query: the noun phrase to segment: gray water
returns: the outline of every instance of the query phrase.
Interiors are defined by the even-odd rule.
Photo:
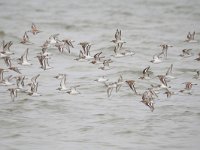
[[[32,97],[20,92],[13,103],[6,86],[0,86],[0,150],[62,150],[66,149],[79,150],[87,149],[118,150],[145,150],[168,149],[197,150],[200,145],[200,101],[199,97],[200,81],[192,78],[196,70],[200,69],[199,62],[194,60],[200,51],[199,45],[200,41],[200,0],[169,0],[165,1],[157,0],[114,0],[110,1],[104,0],[95,1],[91,0],[63,0],[59,1],[39,0],[24,1],[20,0],[0,0],[0,40],[13,41],[11,49],[15,53],[14,58],[20,57],[26,48],[29,48],[30,58],[32,67],[18,66],[27,78],[26,83],[35,75],[40,74],[38,92],[43,95],[39,97]],[[178,94],[168,98],[161,92],[155,102],[155,109],[152,113],[141,101],[141,96],[134,95],[127,85],[123,85],[118,93],[113,92],[110,98],[107,97],[106,88],[101,84],[93,81],[104,74],[111,81],[116,81],[121,73],[124,79],[136,80],[136,87],[141,94],[153,83],[160,83],[157,78],[147,81],[138,79],[144,68],[150,65],[154,75],[165,73],[170,64],[174,65],[173,73],[177,77],[169,83],[175,93],[184,88],[183,82],[190,81],[199,85],[192,87],[192,95]],[[87,62],[78,62],[74,60],[78,55],[80,49],[79,42],[88,41],[94,44],[91,48],[91,55],[101,51],[108,59],[113,53],[114,44],[110,42],[113,38],[117,28],[122,30],[122,37],[127,43],[123,45],[125,49],[135,50],[136,55],[122,58],[113,58],[112,69],[107,71],[100,70],[98,65],[93,65]],[[74,47],[71,54],[66,53],[62,54],[53,48],[49,50],[53,55],[49,62],[53,68],[45,71],[40,68],[36,55],[41,51],[40,47],[49,36],[56,33],[60,33],[59,39],[68,38],[75,40]],[[79,85],[80,95],[70,95],[56,90],[59,86],[59,81],[52,78],[59,73],[66,73],[68,86]],[[169,50],[168,59],[159,64],[153,64],[149,62],[153,55],[161,51],[159,45],[163,43],[174,45]],[[33,21],[42,32],[35,36],[30,35],[30,39],[33,45],[23,45],[18,43],[26,30],[29,30]],[[189,43],[183,42],[186,38],[187,33],[195,30],[197,43]],[[184,48],[192,48],[194,56],[182,59],[179,55]],[[4,62],[0,58],[0,68],[5,68]],[[6,74],[16,75],[18,73],[11,72]]]

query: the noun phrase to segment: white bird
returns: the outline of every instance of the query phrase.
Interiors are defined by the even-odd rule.
[[[195,79],[200,79],[200,71],[196,71],[196,74],[192,77]]]
[[[105,76],[104,76],[102,77],[101,77],[97,79],[94,80],[101,83],[104,83],[110,79],[105,78]]]
[[[110,59],[106,60],[103,61],[103,66],[101,67],[99,67],[99,69],[106,70],[110,70],[111,68],[109,65],[110,62],[111,64],[112,60]]]
[[[194,38],[195,34],[195,31],[192,33],[189,32],[187,35],[187,39],[184,41],[187,42],[193,43],[197,42]]]
[[[58,74],[58,75],[54,77],[57,79],[61,79],[60,83],[60,87],[56,90],[62,91],[66,91],[67,90],[66,83],[66,74]]]
[[[38,29],[34,23],[32,23],[31,28],[32,29],[26,32],[30,32],[34,35],[38,34],[39,33],[43,31],[38,30]]]
[[[190,51],[192,51],[192,49],[183,49],[182,52],[183,53],[179,55],[184,58],[190,57],[194,54]]]
[[[145,68],[142,73],[143,73],[143,76],[138,78],[141,79],[150,79],[149,74],[149,72],[150,66],[149,66]]]
[[[27,48],[24,53],[21,57],[17,59],[19,62],[19,64],[27,66],[32,65],[29,61],[28,63],[28,50],[30,49]]]
[[[121,48],[123,44],[126,43],[126,42],[122,40],[122,37],[121,30],[117,29],[115,35],[115,39],[110,41],[117,44],[121,44],[120,45]]]
[[[17,96],[17,94],[18,88],[9,88],[8,91],[10,91],[10,95],[13,102],[14,102],[14,101]]]
[[[157,56],[159,55],[154,55],[153,58],[153,60],[149,61],[155,64],[161,63],[163,61]]]
[[[117,82],[114,82],[110,83],[106,84],[108,83],[104,83],[107,88],[107,96],[110,97],[113,90],[113,88],[117,88]]]
[[[75,87],[71,87],[66,93],[70,94],[71,95],[76,95],[81,93],[78,91],[77,91],[76,87],[80,87],[78,86],[73,86]]]
[[[50,36],[48,40],[48,42],[51,46],[55,46],[56,42],[57,44],[59,34],[54,34]]]
[[[28,94],[28,95],[32,96],[36,97],[34,96],[38,97],[36,96],[40,96],[42,95],[37,92],[38,88],[38,82],[35,84],[31,84],[30,87],[31,85],[31,90]]]
[[[172,76],[172,74],[173,64],[171,64],[166,73],[165,76],[167,79],[174,79],[176,77]]]
[[[0,69],[0,82],[3,82],[4,80],[4,76],[3,78],[4,72],[8,72],[8,70],[1,68]]]
[[[12,75],[8,75],[10,76],[5,77],[1,83],[0,81],[1,85],[8,86],[13,85],[15,84],[10,81],[13,79]]]
[[[157,76],[159,79],[161,83],[160,86],[160,88],[168,88],[167,81],[166,82],[166,77],[163,75],[157,75]]]
[[[154,100],[151,93],[149,91],[145,91],[142,96],[142,101],[141,102],[145,104],[145,105],[149,107],[152,112],[154,111]]]
[[[29,41],[29,37],[26,31],[23,36],[23,38],[22,38],[20,43],[25,44],[31,44],[30,39]]]

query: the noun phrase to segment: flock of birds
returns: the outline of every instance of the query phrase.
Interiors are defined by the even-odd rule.
[[[0,59],[4,60],[5,64],[7,68],[0,67],[0,86],[7,86],[12,100],[13,102],[19,93],[26,93],[31,96],[42,96],[38,91],[38,83],[37,79],[39,78],[40,74],[38,74],[31,78],[29,83],[25,84],[26,76],[22,74],[19,68],[15,65],[12,64],[15,60],[19,65],[30,66],[32,65],[28,57],[29,48],[27,48],[20,58],[13,58],[14,54],[15,53],[11,51],[11,47],[13,44],[12,40],[6,43],[3,39],[2,43],[2,47],[0,50]],[[107,89],[107,96],[110,97],[114,88],[117,93],[123,84],[128,85],[133,93],[142,97],[142,103],[149,107],[152,112],[154,111],[154,102],[158,97],[159,91],[164,90],[168,98],[174,94],[178,94],[171,91],[168,83],[175,78],[172,73],[173,67],[171,63],[165,75],[159,75],[152,77],[152,71],[150,71],[150,66],[147,66],[142,72],[142,76],[137,79],[148,80],[152,78],[159,78],[160,84],[156,85],[150,84],[151,88],[146,89],[144,93],[138,93],[138,92],[135,86],[136,82],[135,80],[124,80],[121,74],[118,80],[114,82],[110,82],[104,75],[94,81],[102,83]],[[41,52],[37,54],[37,58],[41,69],[46,70],[54,68],[49,65],[49,58],[53,55],[47,49],[52,48],[58,49],[61,54],[66,50],[69,54],[72,48],[74,48],[73,44],[75,41],[68,39],[59,40],[59,34],[54,34],[49,37],[44,43],[41,47]],[[92,64],[97,64],[102,65],[97,69],[108,70],[112,69],[109,64],[114,61],[110,58],[106,59],[106,57],[102,56],[102,52],[98,52],[93,57],[90,53],[90,49],[93,44],[89,42],[81,42],[77,44],[83,48],[81,49],[78,57],[73,60],[83,62],[89,62]],[[126,50],[122,48],[124,43],[127,43],[122,40],[122,35],[121,30],[117,29],[114,38],[111,42],[115,43],[113,57],[118,58],[128,56],[132,56],[136,53],[134,51]],[[60,81],[60,85],[57,90],[65,92],[72,95],[81,94],[77,89],[79,85],[68,88],[66,81],[66,74],[60,73],[54,77]],[[160,46],[162,50],[160,53],[154,55],[152,60],[149,62],[156,64],[163,62],[168,56],[168,49],[174,46],[165,44],[161,44]],[[29,34],[37,35],[41,32],[33,22],[30,30],[26,31],[23,36],[20,43],[27,45],[32,44],[29,39]],[[184,83],[185,84],[185,88],[178,91],[178,92],[187,94],[191,94],[192,85],[198,85],[189,81]],[[191,49],[183,49],[180,55],[181,57],[185,58],[193,56]],[[194,37],[195,37],[195,32],[191,33],[189,32],[185,41],[186,42],[197,42]],[[193,78],[200,79],[200,72],[198,69]],[[200,61],[200,52],[195,60],[196,61]],[[19,75],[15,76],[11,75],[12,70]],[[4,77],[5,73],[10,75]]]

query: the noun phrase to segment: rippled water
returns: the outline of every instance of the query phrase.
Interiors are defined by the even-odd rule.
[[[200,69],[199,62],[194,61],[200,51],[199,47],[200,39],[200,1],[196,0],[169,0],[165,1],[157,0],[133,0],[96,1],[88,0],[52,1],[44,0],[24,1],[20,0],[10,1],[0,0],[0,39],[15,42],[11,48],[15,53],[14,58],[20,57],[28,46],[30,53],[29,58],[33,64],[31,67],[19,66],[23,74],[28,78],[26,82],[34,75],[40,74],[38,92],[43,95],[39,97],[32,97],[20,92],[15,102],[11,101],[7,87],[0,86],[0,150],[25,150],[30,149],[55,150],[71,149],[75,150],[92,149],[136,149],[140,150],[173,149],[198,149],[200,134],[200,101],[199,97],[200,81],[192,78],[196,70]],[[165,95],[161,92],[155,102],[155,110],[153,114],[141,101],[141,96],[137,96],[132,93],[127,85],[123,85],[118,93],[113,92],[111,97],[107,99],[106,88],[93,80],[103,75],[113,81],[117,80],[121,73],[125,79],[136,79],[136,87],[141,94],[153,83],[159,83],[159,80],[155,78],[150,81],[143,81],[138,79],[144,68],[150,65],[154,75],[164,74],[172,62],[174,65],[174,73],[177,78],[169,83],[173,91],[178,91],[184,88],[183,82],[190,81],[199,85],[193,87],[192,95],[179,94],[167,99]],[[95,44],[91,48],[92,55],[101,51],[108,59],[113,53],[113,43],[110,42],[113,38],[117,28],[121,29],[123,39],[127,42],[124,46],[125,49],[134,50],[136,54],[131,57],[113,58],[112,69],[107,71],[100,70],[98,65],[93,65],[86,62],[78,62],[74,60],[81,48],[77,44],[82,41],[89,41]],[[40,47],[49,36],[56,33],[60,33],[60,39],[66,38],[75,39],[75,47],[70,55],[66,53],[62,54],[55,49],[50,49],[53,55],[49,62],[53,69],[44,71],[39,66],[36,54],[41,51]],[[75,85],[81,85],[78,89],[82,94],[74,96],[56,90],[59,86],[59,81],[52,77],[60,73],[67,73],[68,87]],[[153,55],[161,51],[160,44],[165,43],[175,46],[169,49],[168,59],[160,64],[150,64]],[[30,35],[30,39],[35,45],[21,45],[19,42],[25,31],[29,29],[33,21],[43,32],[35,36]],[[189,43],[183,42],[188,32],[196,30],[197,43]],[[179,56],[183,48],[192,48],[194,56],[184,59]],[[6,67],[2,59],[0,67]],[[8,74],[18,75],[12,72]]]

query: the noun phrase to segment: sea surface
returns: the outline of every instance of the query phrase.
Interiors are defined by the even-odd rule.
[[[33,76],[40,74],[38,92],[43,96],[33,97],[20,92],[13,103],[7,89],[11,87],[0,86],[0,150],[107,150],[178,150],[197,150],[200,146],[200,81],[193,78],[197,70],[200,70],[200,62],[194,60],[200,51],[200,0],[111,0],[61,0],[57,1],[45,0],[0,0],[0,41],[14,41],[11,49],[15,54],[11,56],[14,63],[26,77],[24,84],[28,84]],[[155,100],[155,109],[152,113],[149,108],[140,102],[143,98],[134,94],[125,83],[117,93],[113,90],[112,95],[108,98],[104,84],[93,81],[103,75],[111,82],[117,81],[121,74],[125,80],[135,80],[137,92],[142,93],[153,84],[160,84],[159,80],[156,76],[162,74],[164,75],[171,64],[173,64],[173,74],[176,78],[167,83],[171,86],[170,90],[176,93],[169,98],[161,90]],[[36,55],[41,51],[41,45],[53,34],[59,33],[59,39],[69,38],[75,40],[70,55],[66,50],[63,54],[53,47],[49,49],[52,54],[49,64],[54,68],[45,71],[41,69]],[[98,68],[102,65],[94,65],[88,62],[79,62],[73,59],[78,57],[81,46],[77,44],[84,41],[92,42],[91,55],[101,52],[106,58],[110,58],[114,61],[110,65],[113,69],[105,71]],[[122,48],[134,51],[136,55],[119,58],[112,57],[115,44],[110,42],[114,37],[117,28],[122,31],[122,39],[126,42]],[[73,95],[56,90],[59,86],[59,80],[52,78],[59,73],[67,73],[67,87],[79,85],[77,89],[81,94]],[[168,58],[158,65],[150,62],[154,55],[162,51],[160,44],[174,45],[168,49]],[[31,45],[21,45],[20,41],[25,31],[29,30],[33,22],[42,32],[36,35],[29,34]],[[29,47],[29,59],[33,66],[20,66],[16,61],[24,52]],[[142,70],[149,65],[153,74],[151,80],[142,80],[138,79],[142,74]],[[190,95],[178,92],[185,87],[184,82],[191,82],[195,84]],[[196,32],[195,38],[198,42],[194,43],[184,42],[188,32]],[[184,58],[179,56],[185,48],[192,48],[193,57]],[[10,71],[5,73],[5,76],[11,75],[16,76],[20,74]],[[0,59],[0,68],[6,68],[3,59]]]

